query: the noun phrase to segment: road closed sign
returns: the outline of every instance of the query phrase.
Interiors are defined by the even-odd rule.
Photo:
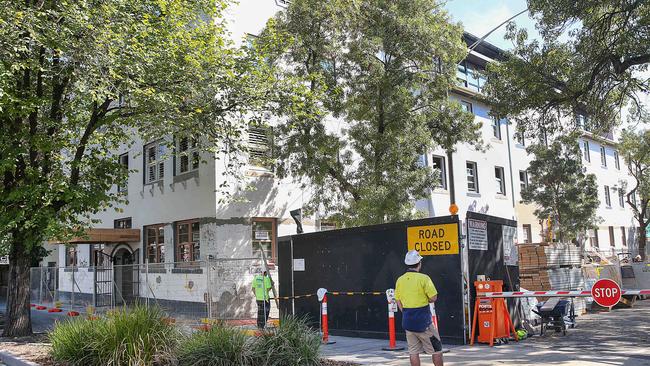
[[[603,307],[611,307],[615,305],[620,301],[622,294],[621,288],[615,281],[608,279],[600,279],[592,286],[591,294],[595,302],[599,305]]]
[[[459,254],[458,225],[457,223],[449,224],[442,224],[422,226],[407,227],[407,234],[408,250],[417,250],[422,256],[433,255],[450,255]]]

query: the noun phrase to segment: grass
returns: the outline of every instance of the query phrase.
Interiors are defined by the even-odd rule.
[[[320,351],[321,341],[319,333],[313,330],[309,327],[305,318],[288,317],[282,319],[278,328],[265,331],[256,341],[253,345],[256,365],[265,366],[303,366],[320,365]]]
[[[254,340],[235,328],[228,327],[221,324],[217,324],[207,331],[196,332],[181,343],[178,354],[178,364],[181,366],[240,366],[253,365],[252,344]]]
[[[172,326],[163,321],[164,313],[158,308],[138,305],[129,310],[119,310],[107,317],[96,320],[71,320],[57,325],[50,335],[50,340],[52,344],[52,356],[57,361],[73,365],[107,365],[111,366],[126,365],[134,366],[155,365],[165,365],[173,363],[180,336],[179,332]]]

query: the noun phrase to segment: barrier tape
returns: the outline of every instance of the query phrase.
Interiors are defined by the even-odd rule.
[[[370,295],[374,296],[383,295],[385,296],[385,292],[374,291],[370,292],[357,292],[335,291],[327,292],[328,295],[339,296],[343,295],[343,296],[366,295]],[[283,296],[273,297],[269,300],[274,300],[276,299],[283,300],[303,298],[311,297],[317,295],[314,293],[310,294],[301,295],[287,296]]]
[[[587,290],[578,290],[576,291],[536,291],[514,292],[481,292],[477,294],[477,297],[488,298],[509,298],[532,297],[592,297],[591,291]],[[650,289],[646,289],[642,290],[622,290],[622,296],[627,295],[650,295]]]

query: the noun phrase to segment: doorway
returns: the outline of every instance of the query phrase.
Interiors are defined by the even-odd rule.
[[[114,251],[113,258],[113,264],[114,284],[115,288],[114,295],[116,305],[127,305],[132,303],[134,298],[133,286],[134,274],[137,270],[133,265],[133,254],[129,248],[125,247],[119,247]]]

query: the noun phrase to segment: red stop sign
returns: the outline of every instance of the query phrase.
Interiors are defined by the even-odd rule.
[[[620,286],[614,281],[610,279],[599,279],[594,285],[591,290],[591,294],[595,302],[601,306],[606,307],[611,307],[615,305],[620,301],[622,293]]]

